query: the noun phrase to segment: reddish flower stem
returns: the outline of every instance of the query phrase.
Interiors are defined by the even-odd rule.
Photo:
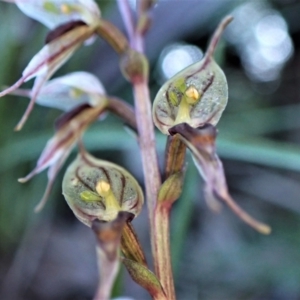
[[[149,93],[148,84],[146,80],[142,80],[133,84],[135,102],[136,118],[139,136],[139,141],[141,152],[142,162],[143,166],[146,189],[146,193],[149,212],[150,224],[153,230],[153,213],[156,205],[156,201],[159,188],[161,184],[160,175],[158,167],[158,163],[156,150],[155,146],[156,146],[151,110],[150,97]]]
[[[170,206],[157,203],[158,194],[161,184],[161,176],[159,172],[157,156],[153,121],[152,118],[152,110],[148,82],[148,62],[134,61],[135,65],[140,67],[130,68],[127,70],[134,70],[131,75],[126,72],[133,86],[137,127],[138,131],[145,182],[147,202],[149,214],[151,233],[151,243],[154,262],[155,272],[166,294],[168,300],[175,300],[175,292],[174,285],[171,262],[169,234],[169,224]],[[144,50],[144,37],[142,33],[135,28],[135,33],[131,38],[130,43],[136,51],[143,54]],[[120,11],[125,21],[132,18],[130,11],[121,8],[119,3]],[[131,16],[126,16],[127,12]]]
[[[154,214],[154,222],[155,244],[155,255],[157,260],[157,264],[155,267],[155,272],[160,281],[167,296],[168,300],[176,300],[171,260],[170,249],[170,216],[171,204],[167,203],[159,203],[156,208]]]

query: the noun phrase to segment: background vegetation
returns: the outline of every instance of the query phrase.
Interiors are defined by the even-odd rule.
[[[229,102],[219,125],[218,151],[223,161],[230,189],[237,202],[253,215],[271,225],[273,230],[270,236],[261,236],[239,220],[226,208],[218,215],[211,214],[203,200],[202,182],[193,164],[189,163],[183,195],[176,204],[172,216],[172,246],[174,269],[178,299],[224,300],[229,299],[266,300],[300,299],[300,88],[300,3],[296,0],[274,0],[263,2],[269,7],[281,14],[288,26],[294,49],[293,53],[275,80],[260,80],[245,70],[241,47],[227,37],[219,48],[217,59],[227,76],[229,87]],[[35,214],[32,210],[43,194],[46,183],[46,174],[39,175],[30,182],[22,185],[16,179],[22,177],[32,169],[46,142],[53,135],[53,121],[62,113],[57,110],[36,106],[27,124],[21,132],[15,133],[13,129],[27,105],[27,99],[8,95],[0,101],[0,299],[91,299],[96,287],[97,279],[93,233],[76,220],[61,195],[62,170],[57,179],[49,202],[41,213]],[[160,0],[153,12],[153,26],[149,33],[146,45],[151,64],[152,76],[150,82],[153,99],[161,83],[159,55],[166,45],[176,42],[182,42],[200,47],[204,51],[210,35],[223,15],[246,3],[260,3],[264,1],[213,0],[177,1]],[[0,86],[9,85],[17,79],[30,59],[42,46],[47,29],[23,15],[14,5],[0,2]],[[138,150],[135,140],[125,132],[121,122],[113,116],[108,116],[105,121],[93,125],[85,135],[86,148],[99,157],[111,160],[124,166],[143,182]],[[132,103],[130,86],[120,75],[117,56],[104,42],[98,39],[94,45],[81,48],[55,76],[62,75],[72,71],[83,70],[95,73],[105,85],[108,94],[117,95]],[[125,295],[140,299],[149,299],[148,295],[128,278],[126,271],[122,270],[115,288],[114,295]],[[149,255],[148,219],[145,211],[134,221],[140,238]],[[123,27],[114,1],[98,1],[104,17]],[[162,163],[165,138],[157,132],[158,150]],[[245,38],[246,28],[236,36],[237,40]],[[259,21],[251,17],[254,26]],[[230,27],[239,26],[234,20]],[[74,152],[68,163],[76,156]]]

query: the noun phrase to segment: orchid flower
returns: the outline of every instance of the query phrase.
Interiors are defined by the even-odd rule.
[[[109,222],[114,220],[120,211],[126,211],[136,217],[141,211],[144,200],[143,192],[135,178],[125,169],[115,164],[108,161],[97,159],[91,155],[81,146],[80,152],[75,160],[68,168],[65,174],[62,185],[63,194],[68,204],[77,218],[84,224],[91,227],[93,221],[97,219],[101,221]]]
[[[221,22],[214,35],[202,60],[193,64],[177,74],[167,81],[160,89],[154,101],[153,108],[153,119],[155,124],[162,133],[169,135],[177,135],[184,145],[182,149],[177,151],[185,152],[185,146],[189,148],[194,159],[195,164],[199,171],[205,182],[204,193],[206,202],[212,210],[217,211],[220,209],[219,199],[225,203],[245,222],[260,232],[266,234],[270,233],[270,227],[257,221],[250,216],[238,206],[229,194],[223,167],[222,163],[217,154],[215,148],[215,141],[217,132],[214,126],[217,124],[227,104],[228,96],[228,88],[226,78],[222,70],[213,59],[213,53],[223,31],[233,18],[227,17]]]
[[[221,22],[212,39],[204,56],[200,61],[193,64],[183,70],[168,80],[160,89],[155,98],[153,105],[153,120],[158,129],[163,133],[169,135],[168,131],[172,126],[182,123],[187,123],[191,126],[196,128],[208,123],[215,125],[217,124],[227,104],[228,96],[228,90],[227,81],[224,73],[213,58],[214,51],[224,29],[231,21],[233,17],[227,17]]]
[[[47,82],[41,88],[36,100],[36,103],[43,106],[55,108],[65,111],[69,111],[77,106],[85,103],[96,107],[102,100],[105,94],[105,90],[102,84],[96,76],[86,72],[81,71],[70,73],[64,76],[58,77]],[[26,90],[18,89],[10,94],[32,98],[32,90]]]
[[[13,85],[0,93],[1,97],[14,91],[25,82],[36,77],[31,93],[31,100],[22,118],[15,129],[20,130],[26,121],[43,86],[48,79],[55,73],[57,69],[61,67],[82,44],[93,36],[99,23],[100,12],[95,3],[91,0],[87,1],[80,0],[68,1],[40,1],[36,0],[30,1],[21,0],[19,1],[14,1],[25,13],[34,18],[41,21],[51,28],[58,26],[57,28],[50,32],[46,39],[46,44],[32,59],[24,70],[20,79]],[[69,22],[63,24],[61,22]]]
[[[39,204],[36,206],[35,211],[40,211],[46,203],[48,197],[57,174],[78,140],[80,139],[83,133],[90,124],[94,121],[104,112],[107,105],[107,101],[104,97],[102,103],[97,106],[93,107],[87,104],[82,105],[77,107],[63,115],[56,123],[56,131],[54,135],[47,143],[39,159],[35,168],[25,177],[19,179],[19,182],[23,183],[29,180],[37,174],[48,168],[48,183],[44,194]]]
[[[75,160],[68,168],[65,174],[62,185],[63,194],[68,204],[79,221],[92,228],[96,235],[97,239],[97,258],[99,266],[100,280],[97,290],[96,295],[94,299],[109,299],[115,278],[118,272],[119,260],[119,251],[123,238],[122,236],[125,228],[129,226],[127,222],[130,221],[140,213],[144,202],[144,198],[142,190],[135,178],[125,169],[115,164],[108,161],[98,159],[89,154],[81,145],[79,154]]]

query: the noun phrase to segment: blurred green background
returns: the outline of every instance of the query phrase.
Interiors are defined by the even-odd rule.
[[[271,300],[300,299],[300,76],[300,3],[296,0],[249,1],[229,0],[184,0],[178,1],[159,0],[153,11],[153,24],[146,41],[146,51],[151,61],[151,74],[150,83],[152,99],[167,76],[163,66],[172,44],[179,51],[184,46],[196,46],[204,51],[213,31],[223,16],[232,12],[235,17],[218,48],[216,58],[227,76],[229,88],[229,103],[219,124],[218,151],[223,162],[230,191],[238,203],[255,217],[271,225],[273,230],[271,236],[262,236],[246,226],[225,207],[218,216],[210,212],[203,200],[202,181],[189,157],[183,196],[176,203],[173,210],[171,238],[176,290],[179,299],[224,300],[228,299]],[[13,129],[27,106],[28,99],[7,95],[0,102],[0,299],[10,300],[27,299],[92,299],[97,283],[94,234],[75,219],[61,195],[61,183],[65,167],[59,174],[47,205],[41,213],[35,214],[33,209],[41,197],[46,185],[46,171],[25,184],[18,183],[17,178],[22,177],[32,170],[46,142],[53,135],[53,122],[62,113],[57,110],[36,106],[29,120],[21,132],[15,133]],[[0,2],[0,86],[7,86],[16,81],[31,58],[42,46],[48,30],[42,25],[24,16],[15,5]],[[109,115],[105,120],[92,125],[85,135],[85,145],[94,155],[121,164],[137,177],[141,185],[143,181],[138,149],[134,138],[124,132],[122,121]],[[108,94],[119,96],[129,102],[133,102],[130,86],[122,77],[118,68],[118,58],[103,41],[98,39],[92,46],[82,47],[54,76],[80,70],[89,71],[97,75],[104,84]],[[128,277],[123,268],[114,291],[115,296],[124,295],[139,299],[151,299],[148,295]],[[147,211],[133,222],[147,253],[148,260],[151,260]],[[124,30],[115,1],[98,1],[104,17]],[[165,137],[157,132],[158,148],[161,165],[163,164]],[[171,58],[174,65],[180,67],[184,57],[175,53]],[[66,165],[76,156],[74,151]],[[32,87],[31,81],[23,86]]]

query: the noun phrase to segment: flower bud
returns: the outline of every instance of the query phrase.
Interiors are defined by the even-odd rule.
[[[127,80],[133,83],[136,83],[148,77],[149,69],[149,64],[145,56],[142,54],[134,50],[130,49],[124,53],[121,57],[120,62],[120,68],[123,75]]]
[[[102,160],[97,159],[85,152],[83,150],[67,170],[63,180],[63,195],[76,216],[79,220],[88,226],[91,226],[93,220],[97,219],[101,221],[111,221],[115,219],[120,211],[124,211],[129,212],[135,215],[139,214],[143,204],[143,194],[139,185],[132,175],[118,165]]]
[[[226,26],[233,18],[227,17],[221,22],[212,39],[204,58],[200,61],[189,66],[166,82],[159,91],[154,101],[153,108],[153,117],[155,125],[165,134],[169,134],[168,129],[175,125],[182,123],[186,123],[195,128],[208,123],[215,125],[218,123],[222,113],[226,106],[228,97],[228,90],[226,78],[223,72],[214,60],[212,56],[215,48],[222,32]]]

